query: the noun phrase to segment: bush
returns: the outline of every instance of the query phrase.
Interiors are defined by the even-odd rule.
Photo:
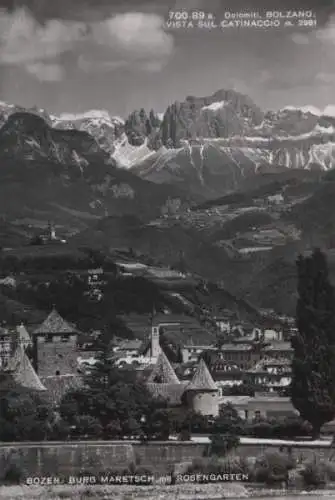
[[[239,442],[239,438],[237,436],[229,434],[213,434],[211,437],[211,444],[210,453],[214,455],[224,456],[230,451],[238,446]]]
[[[281,419],[274,419],[246,424],[244,428],[244,435],[261,438],[288,439],[292,439],[298,436],[311,436],[311,426],[298,417],[286,417]]]
[[[222,458],[212,456],[214,457],[200,459],[198,458],[193,460],[191,465],[187,469],[187,474],[195,474],[199,473],[206,474],[248,474],[248,466],[244,458],[239,456],[233,457],[229,457]]]
[[[314,461],[316,462],[311,462],[306,464],[304,468],[300,473],[303,478],[304,482],[307,487],[314,488],[318,488],[323,487],[326,483],[328,478],[326,468],[322,462],[318,462]]]
[[[1,479],[1,483],[5,484],[6,485],[16,485],[21,483],[23,479],[23,472],[20,466],[14,463],[10,463],[5,469],[2,474]]]
[[[251,473],[252,480],[259,482],[264,482],[268,484],[272,484],[278,482],[288,481],[288,472],[295,467],[294,459],[290,456],[281,452],[274,452],[270,451],[257,458]]]
[[[335,480],[335,462],[334,462],[330,460],[325,460],[323,463],[324,468],[327,475],[328,480],[332,482],[334,482]]]
[[[189,441],[191,438],[191,434],[189,430],[187,429],[182,429],[179,435],[179,440],[184,441]]]

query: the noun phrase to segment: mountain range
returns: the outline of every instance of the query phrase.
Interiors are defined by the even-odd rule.
[[[327,171],[335,165],[335,118],[330,116],[319,116],[308,110],[290,107],[275,111],[262,111],[249,97],[232,90],[221,90],[208,97],[188,97],[182,102],[176,102],[169,106],[162,115],[151,110],[148,114],[144,109],[136,110],[125,119],[111,116],[107,111],[90,111],[79,114],[64,114],[57,116],[38,109],[26,110],[4,103],[0,104],[0,125],[5,124],[10,116],[25,111],[42,117],[52,130],[53,137],[62,137],[66,141],[74,141],[74,131],[89,134],[100,148],[100,155],[105,152],[105,161],[132,172],[143,179],[159,184],[173,184],[198,196],[214,198],[235,190],[247,179],[258,173],[278,172],[288,168]],[[86,148],[72,148],[66,159],[76,163],[84,162],[96,146],[82,145]],[[32,142],[23,136],[25,157],[31,155]],[[55,154],[66,154],[56,149]]]
[[[190,96],[183,101],[171,104],[162,114],[142,109],[136,110],[125,119],[111,116],[107,111],[90,111],[80,114],[64,114],[57,116],[39,108],[28,109],[0,102],[0,210],[4,215],[0,228],[4,246],[20,245],[51,219],[75,246],[94,244],[98,246],[130,248],[165,265],[177,266],[181,256],[188,271],[212,281],[220,281],[226,289],[260,307],[276,307],[283,313],[293,313],[295,282],[294,260],[298,253],[314,245],[324,246],[331,257],[335,243],[335,225],[333,221],[335,186],[335,117],[320,116],[308,110],[289,107],[276,111],[262,111],[249,97],[230,90],[220,90],[211,96],[198,98]]]

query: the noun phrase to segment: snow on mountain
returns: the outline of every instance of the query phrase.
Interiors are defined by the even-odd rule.
[[[330,105],[326,106],[323,110],[312,105],[306,105],[304,106],[299,107],[291,106],[285,106],[282,110],[296,111],[300,111],[304,113],[310,113],[316,116],[324,116],[335,117],[335,105]]]
[[[117,116],[111,116],[109,112],[104,110],[91,110],[86,112],[77,114],[67,113],[62,113],[60,116],[52,115],[50,117],[53,128],[60,129],[74,129],[87,132],[94,138],[102,149],[109,154],[112,155],[114,151],[114,142],[120,137],[123,132],[124,126],[124,120]]]
[[[284,112],[285,110],[292,111],[300,111],[303,113],[310,113],[317,116],[320,116],[322,113],[320,109],[314,106],[310,105],[306,105],[304,106],[299,107],[293,106],[286,106],[280,110],[279,111],[283,110]]]
[[[149,148],[147,144],[148,140],[146,138],[142,145],[138,146],[134,146],[130,144],[127,136],[124,132],[119,139],[114,142],[114,151],[111,158],[114,158],[118,166],[122,168],[130,168],[136,164],[151,156],[155,155],[155,152]]]
[[[72,122],[85,121],[89,120],[96,123],[96,124],[113,126],[116,124],[124,125],[124,120],[117,116],[111,116],[109,112],[105,110],[90,110],[85,112],[76,114],[72,113],[62,113],[57,116],[52,114],[50,117],[55,127],[58,123],[67,122]]]
[[[9,104],[3,101],[0,101],[0,108],[15,108],[15,105],[13,104]]]
[[[204,106],[200,109],[205,110],[216,111],[220,109],[225,107],[228,103],[225,101],[216,101],[218,102],[214,102],[209,105],[205,106]]]

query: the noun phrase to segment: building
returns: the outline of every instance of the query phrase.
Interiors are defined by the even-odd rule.
[[[260,360],[262,356],[262,352],[261,345],[257,344],[240,344],[230,343],[228,344],[223,344],[220,349],[220,352],[223,360],[227,362],[231,362],[236,365],[242,370],[248,370],[253,366]]]
[[[262,338],[264,341],[265,342],[273,342],[271,341],[283,342],[283,332],[282,330],[270,329],[265,329],[262,333]]]
[[[106,280],[104,278],[104,272],[102,268],[89,269],[88,272],[87,282],[89,290],[87,293],[91,298],[98,301],[102,300],[103,296],[103,287],[106,283]]]
[[[43,233],[34,237],[31,241],[31,244],[36,244],[40,245],[47,244],[62,244],[66,243],[66,240],[64,239],[59,238],[56,234],[56,230],[54,225],[50,220],[48,223],[47,230]]]
[[[170,406],[182,406],[198,412],[203,415],[212,416],[217,416],[219,411],[219,393],[213,379],[208,370],[207,366],[203,360],[200,361],[195,371],[191,381],[180,381],[165,354],[161,351],[156,363],[146,381],[146,385],[151,394],[156,397],[160,397],[167,401]]]
[[[12,356],[15,350],[17,344],[18,338],[17,334],[7,328],[1,327],[0,330],[0,369],[6,366],[9,360]]]
[[[277,390],[288,388],[291,382],[291,361],[286,358],[264,358],[251,369],[246,372],[245,377],[246,381],[253,385],[266,386],[270,391],[279,391]]]
[[[271,358],[280,359],[285,358],[291,360],[293,359],[293,349],[291,343],[292,342],[276,341],[268,345],[263,347],[263,352],[264,356],[271,357]]]
[[[45,320],[33,333],[33,347],[35,366],[36,370],[40,377],[55,375],[67,375],[77,373],[77,361],[78,355],[77,342],[80,332],[72,325],[64,320],[54,307]]]
[[[217,387],[203,359],[201,359],[195,372],[190,384],[185,389],[186,400],[188,407],[197,413],[203,415],[216,417],[219,413],[219,392]]]
[[[215,352],[218,350],[212,345],[202,345],[186,344],[182,349],[182,359],[183,363],[195,362],[199,360],[200,355],[204,352],[211,351]]]
[[[220,398],[220,404],[230,404],[235,408],[241,418],[246,420],[261,419],[266,419],[282,417],[290,417],[300,415],[293,406],[289,397],[279,397],[277,394],[273,393],[268,394],[256,393],[254,397],[248,396],[224,396]]]
[[[241,369],[238,365],[231,362],[227,362],[222,359],[220,355],[210,364],[209,368],[213,378],[218,388],[223,389],[223,388],[235,386],[243,384],[245,376],[245,371]]]
[[[126,357],[137,357],[143,344],[144,343],[140,340],[137,339],[133,340],[123,340],[119,343],[114,346],[113,350],[114,352]]]

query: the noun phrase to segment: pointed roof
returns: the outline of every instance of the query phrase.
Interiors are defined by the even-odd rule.
[[[216,391],[218,390],[204,360],[201,359],[197,367],[192,379],[190,383],[185,390],[195,390],[212,391]]]
[[[148,379],[147,383],[170,384],[179,384],[180,382],[177,376],[168,359],[162,350],[159,355],[156,363]]]
[[[75,327],[69,323],[59,314],[55,308],[53,308],[49,315],[44,321],[34,332],[34,334],[42,334],[40,333],[47,334],[51,333],[58,334],[65,334],[78,333]]]
[[[24,347],[20,342],[13,356],[9,361],[4,371],[10,374],[14,382],[18,385],[22,387],[39,391],[46,391],[46,389],[41,382],[24,350]]]

